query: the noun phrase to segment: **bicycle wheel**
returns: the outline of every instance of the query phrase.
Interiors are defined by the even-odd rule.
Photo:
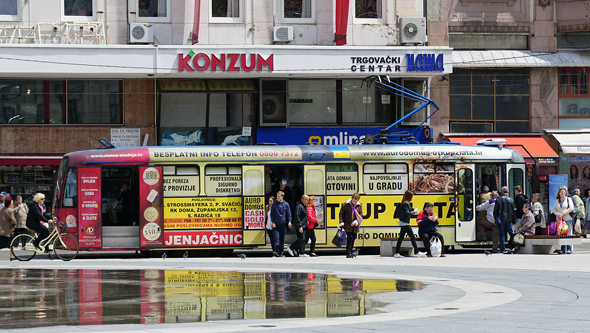
[[[79,250],[79,246],[78,242],[74,236],[67,234],[62,234],[54,240],[53,245],[53,250],[57,257],[65,261],[73,260],[77,255]],[[59,240],[61,236],[61,241]]]
[[[35,247],[33,243],[34,239],[31,235],[27,234],[20,234],[13,239],[10,246],[11,251],[14,257],[20,261],[28,261],[32,259],[36,254]]]

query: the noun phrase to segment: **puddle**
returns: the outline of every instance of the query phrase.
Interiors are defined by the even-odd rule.
[[[0,272],[0,324],[3,329],[39,327],[61,325],[142,324],[193,322],[220,320],[251,319],[343,317],[380,313],[377,309],[388,304],[372,300],[369,296],[379,293],[396,291],[405,292],[422,289],[425,285],[417,281],[340,278],[336,275],[308,273],[245,273],[229,271],[173,270],[67,270],[5,269]]]

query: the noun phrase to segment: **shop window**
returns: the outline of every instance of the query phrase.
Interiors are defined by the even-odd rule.
[[[163,178],[163,194],[165,198],[195,197],[199,195],[199,166],[165,166],[162,168]]]
[[[116,124],[121,123],[121,82],[117,80],[84,80],[78,81],[72,80],[68,82],[68,124]]]
[[[428,97],[428,80],[411,80],[403,79],[403,86],[423,96]],[[415,100],[411,98],[403,97],[405,98],[401,98],[402,108],[402,117],[410,113],[424,104],[424,102]],[[426,107],[421,110],[412,116],[407,119],[402,123],[405,125],[420,125],[428,116],[428,107]]]
[[[363,167],[363,180],[364,192],[367,194],[398,194],[403,195],[408,188],[408,169],[407,164],[397,163],[393,164],[365,164]]]
[[[296,124],[336,124],[337,119],[336,94],[336,80],[289,80],[289,123]]]
[[[63,0],[63,18],[68,21],[79,20],[86,21],[94,19],[94,14],[95,0]]]
[[[0,2],[0,21],[9,21],[20,20],[20,6],[21,8],[20,0],[4,0]]]
[[[287,80],[261,80],[261,90],[260,113],[261,125],[287,125],[287,105],[286,101],[287,97]]]
[[[455,182],[454,175],[454,164],[419,163],[414,165],[414,180],[413,187],[415,193],[439,193],[443,194],[448,193],[454,193]]]
[[[589,72],[590,68],[576,68],[572,69],[562,68],[559,71],[559,128],[569,128],[567,129],[584,128],[590,126],[590,92],[588,88]]]
[[[241,167],[237,166],[207,166],[205,169],[205,194],[208,196],[242,196],[242,182]]]
[[[495,71],[479,70],[456,70],[450,77],[450,126],[451,132],[512,132],[525,133],[530,131],[530,87],[529,83],[530,75],[529,70],[499,70]]]
[[[344,123],[385,123],[389,124],[393,122],[392,114],[395,109],[396,100],[394,95],[388,92],[366,84],[360,79],[355,80],[342,80],[342,118]]]
[[[382,19],[383,15],[383,0],[355,0],[355,19]]]
[[[355,164],[330,164],[326,166],[326,186],[328,195],[350,195],[359,192],[358,183],[358,166]]]
[[[168,19],[169,17],[170,0],[137,0],[138,12],[139,18],[150,18],[145,21],[151,21],[164,19]]]
[[[227,23],[240,22],[243,17],[243,5],[241,0],[211,0],[210,5],[210,11],[211,21],[214,22]]]
[[[46,198],[44,202],[50,212],[53,201],[53,185],[55,181],[54,176],[56,168],[51,166],[0,166],[0,191],[6,192],[13,198],[20,194],[25,202],[30,203],[33,197],[36,193],[43,193]]]
[[[284,22],[309,23],[313,23],[315,14],[315,8],[316,0],[280,0],[278,1]]]

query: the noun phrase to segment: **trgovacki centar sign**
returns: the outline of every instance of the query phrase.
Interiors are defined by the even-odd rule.
[[[246,72],[255,71],[259,72],[265,70],[270,72],[274,70],[274,60],[273,53],[266,57],[259,54],[229,53],[215,54],[196,53],[191,51],[186,55],[182,54],[178,54],[178,72],[188,71],[192,72],[196,70],[201,72],[206,71],[216,72],[218,70],[223,72],[230,71],[244,71]]]

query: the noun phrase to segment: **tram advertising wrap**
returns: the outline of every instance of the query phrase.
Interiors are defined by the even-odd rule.
[[[242,197],[195,197],[191,198],[164,198],[164,228],[168,230],[173,229],[227,229],[242,228]]]

